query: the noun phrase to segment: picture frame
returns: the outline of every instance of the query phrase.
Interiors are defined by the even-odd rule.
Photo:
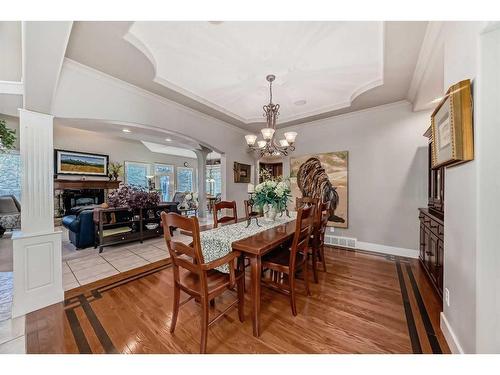
[[[473,130],[472,107],[472,98],[471,81],[468,79],[451,86],[431,116],[432,158],[432,168],[438,168],[444,166],[451,166],[466,162],[474,159]]]
[[[73,151],[57,149],[54,149],[54,170],[56,175],[78,175],[85,176],[108,177],[108,171],[109,155]]]
[[[251,166],[247,164],[237,163],[239,162],[234,162],[234,182],[237,183],[250,183],[251,177]]]

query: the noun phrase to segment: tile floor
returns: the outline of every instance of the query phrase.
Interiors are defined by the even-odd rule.
[[[134,242],[120,245],[105,247],[102,253],[99,254],[98,250],[93,247],[77,251],[67,238],[67,232],[63,231],[63,248],[62,252],[63,266],[63,286],[64,290],[68,290],[111,276],[161,260],[170,257],[165,242],[162,237],[147,240],[142,243],[138,242]],[[176,231],[174,237],[181,241],[190,242],[190,237],[183,235]]]

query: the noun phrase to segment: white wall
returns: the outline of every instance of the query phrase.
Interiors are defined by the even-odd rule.
[[[53,105],[53,114],[58,117],[69,118],[97,119],[128,122],[150,126],[183,134],[218,152],[223,153],[222,163],[225,173],[224,179],[226,182],[225,191],[226,199],[239,201],[239,214],[243,215],[244,209],[242,203],[247,197],[247,184],[233,183],[233,162],[237,161],[253,165],[253,158],[247,153],[244,137],[245,132],[235,127],[175,103],[119,80],[76,63],[66,60],[63,66]]]
[[[22,60],[21,37],[21,21],[0,21],[0,81],[21,81],[22,73]]]
[[[496,28],[482,35],[480,43],[480,61],[478,87],[479,97],[475,102],[479,112],[477,117],[479,125],[476,130],[477,190],[478,197],[477,218],[477,257],[476,264],[477,280],[476,287],[477,291],[476,304],[477,326],[476,351],[483,353],[500,353],[500,255],[498,247],[498,226],[500,222],[500,155],[498,145],[500,137],[500,108],[499,104],[500,94],[500,26],[497,22]]]
[[[295,155],[348,150],[349,154],[348,166],[349,174],[349,186],[348,229],[335,228],[335,234],[356,238],[360,241],[381,245],[414,250],[413,254],[418,255],[419,237],[418,208],[427,206],[427,139],[422,135],[429,126],[430,112],[413,113],[409,102],[399,102],[391,104],[335,117],[293,127],[298,133]],[[284,160],[284,175],[288,177],[290,167],[289,160]]]
[[[465,164],[445,169],[445,193],[444,204],[445,208],[444,253],[444,288],[449,289],[450,299],[450,306],[443,302],[443,313],[457,340],[458,347],[466,353],[476,353],[476,245],[477,235],[476,231],[477,209],[476,169],[477,160]],[[476,78],[477,74],[479,33],[484,26],[482,22],[445,22],[434,53],[443,53],[443,95],[451,84],[469,78],[473,81],[473,97],[477,99],[477,85]],[[479,125],[477,119],[477,111],[474,112],[475,135]]]

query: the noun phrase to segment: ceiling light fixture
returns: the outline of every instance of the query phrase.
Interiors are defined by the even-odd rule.
[[[166,138],[165,141],[170,142],[173,140],[169,138]]]
[[[131,130],[125,128],[121,130],[123,131],[121,132],[127,133],[131,133]]]
[[[249,149],[256,152],[261,159],[264,156],[276,156],[281,155],[286,156],[290,152],[296,150],[294,145],[297,134],[296,132],[288,132],[284,133],[285,139],[282,139],[277,142],[275,139],[276,133],[276,123],[279,113],[280,105],[272,103],[272,83],[275,79],[275,75],[270,74],[265,78],[269,83],[270,99],[269,103],[263,106],[264,112],[264,117],[266,117],[266,127],[261,130],[263,140],[257,141],[257,136],[252,134],[246,135],[245,139]]]

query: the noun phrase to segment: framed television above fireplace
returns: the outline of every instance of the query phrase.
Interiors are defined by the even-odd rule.
[[[54,169],[56,175],[74,175],[89,176],[108,177],[108,169],[109,155],[97,154],[56,149],[54,152]]]

